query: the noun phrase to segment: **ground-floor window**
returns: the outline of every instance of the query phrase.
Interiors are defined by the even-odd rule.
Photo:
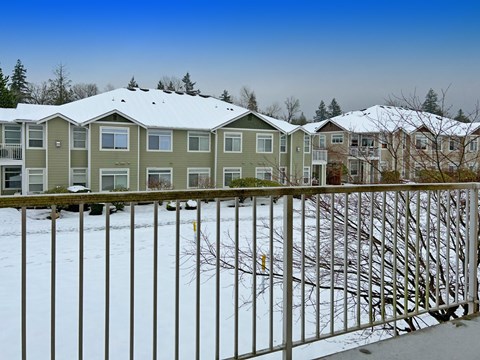
[[[356,176],[358,175],[359,165],[357,160],[352,160],[354,161],[350,161],[350,175],[352,176]]]
[[[173,184],[172,175],[172,168],[148,168],[147,171],[147,189],[153,190],[170,189],[172,188],[172,182]]]
[[[278,179],[281,184],[286,185],[287,183],[287,167],[279,167],[279,179]]]
[[[268,180],[272,180],[272,168],[270,167],[264,167],[260,168],[256,168],[256,177],[257,179]]]
[[[210,172],[210,168],[189,168],[187,171],[188,176],[188,180],[187,187],[190,188],[210,188],[212,184],[211,185]]]
[[[239,179],[241,178],[241,168],[224,168],[223,173],[224,171],[224,187],[228,187],[230,184],[232,180]]]
[[[28,193],[39,193],[44,191],[45,190],[44,186],[45,180],[45,169],[27,169],[28,187]]]
[[[100,187],[101,191],[109,191],[117,189],[129,189],[129,169],[100,169]]]
[[[310,167],[304,167],[303,170],[303,183],[306,184],[310,184]]]
[[[87,168],[72,168],[71,171],[71,184],[73,185],[77,185],[87,187]]]
[[[20,190],[21,188],[21,167],[4,167],[3,180],[4,178],[4,189],[9,190]]]

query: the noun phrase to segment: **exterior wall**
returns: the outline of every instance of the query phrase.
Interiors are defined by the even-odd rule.
[[[69,170],[70,166],[69,161],[69,122],[58,118],[48,121],[47,132],[47,162],[46,166],[47,170],[47,179],[48,181],[45,187],[46,190],[59,186],[69,186]],[[57,142],[59,142],[60,147],[57,147]]]
[[[275,130],[273,127],[264,121],[260,119],[256,116],[252,114],[248,114],[248,115],[226,125],[225,128],[233,128],[246,129],[269,130]]]

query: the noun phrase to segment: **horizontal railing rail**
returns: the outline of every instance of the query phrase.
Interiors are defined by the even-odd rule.
[[[328,158],[328,150],[312,150],[312,161],[315,162],[327,162]]]
[[[376,158],[380,156],[380,148],[376,147],[361,146],[359,147],[350,147],[349,150],[349,156],[359,157],[372,158]]]
[[[19,268],[20,320],[12,310],[2,322],[5,327],[21,322],[20,338],[0,345],[12,357],[28,358],[29,346],[40,346],[28,335],[36,332],[44,344],[48,338],[50,358],[115,358],[120,350],[134,358],[190,358],[210,357],[232,359],[245,359],[281,351],[285,359],[291,359],[295,348],[325,339],[369,328],[383,328],[395,334],[402,329],[413,331],[423,326],[415,318],[430,317],[424,323],[447,320],[457,313],[478,311],[477,266],[479,206],[478,183],[417,184],[186,190],[9,196],[0,196],[0,208],[20,208],[19,235],[9,228],[2,231],[2,247],[20,243],[20,258],[3,269],[5,278],[15,278],[12,268]],[[43,207],[49,208],[48,234],[39,219],[34,224],[29,213]],[[46,312],[37,313],[30,297],[37,300],[43,297],[48,300],[48,325],[38,321]],[[65,348],[59,338],[65,335],[58,325],[76,332],[77,340]],[[99,203],[104,207],[103,215],[95,220],[86,217],[87,207]],[[30,268],[39,273],[42,266],[47,266],[43,284],[32,283]],[[77,269],[68,279],[58,268],[72,262],[74,252]],[[70,214],[64,218],[57,213],[67,205],[78,205],[78,218]],[[110,213],[117,203],[126,203],[126,212],[120,215]],[[76,298],[76,311],[59,314],[72,301],[71,292]],[[195,212],[186,213],[187,200],[194,200]],[[76,285],[66,293],[59,290],[66,282]],[[14,289],[0,283],[3,293],[15,293]],[[43,235],[51,249],[45,255]],[[100,339],[102,347],[92,345],[93,339]],[[166,201],[172,213],[159,206]],[[192,280],[184,283],[186,272]],[[101,258],[103,269],[96,267]],[[193,232],[186,229],[193,224]]]
[[[4,144],[0,143],[0,159],[19,160],[23,159],[22,158],[22,148],[21,144]]]

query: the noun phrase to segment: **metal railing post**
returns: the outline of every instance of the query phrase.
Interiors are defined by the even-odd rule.
[[[468,267],[469,276],[468,281],[468,309],[469,315],[478,311],[478,303],[475,302],[478,298],[477,290],[477,281],[478,277],[477,273],[477,269],[478,229],[478,222],[479,218],[478,209],[478,183],[475,188],[470,190],[470,195],[469,224],[470,222],[468,242],[469,240]]]
[[[284,196],[284,217],[283,232],[284,236],[283,253],[283,347],[283,359],[288,360],[292,359],[292,330],[293,294],[292,274],[293,268],[293,199],[292,195]]]

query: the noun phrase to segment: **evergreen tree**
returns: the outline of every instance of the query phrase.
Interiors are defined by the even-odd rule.
[[[325,104],[323,100],[321,100],[321,101],[318,108],[315,112],[315,114],[314,121],[316,122],[326,120],[328,117],[328,112]]]
[[[248,102],[247,109],[258,112],[258,106],[255,93],[252,91],[249,97]]]
[[[8,76],[4,76],[1,67],[0,69],[0,108],[12,108],[16,106],[15,101],[15,97],[13,93],[9,90],[8,85],[8,81],[9,77]]]
[[[462,109],[459,109],[457,114],[454,119],[460,122],[467,123],[471,122],[469,118],[464,113]]]
[[[175,87],[172,81],[171,81],[168,83],[167,90],[172,91],[176,91]]]
[[[184,90],[186,92],[194,92],[194,86],[196,83],[197,82],[192,82],[190,78],[189,72],[187,72],[185,76],[182,79]],[[199,92],[198,89],[197,91]]]
[[[342,111],[340,106],[337,102],[335,98],[334,97],[328,107],[328,118],[334,117],[342,114]]]
[[[291,123],[295,125],[303,125],[307,124],[307,120],[306,117],[302,111],[301,114],[298,118],[293,119]]]
[[[439,105],[438,104],[438,96],[436,92],[432,89],[430,89],[427,94],[424,102],[422,105],[422,111],[442,116],[442,111]]]
[[[26,71],[27,71],[19,59],[17,62],[14,68],[11,80],[10,89],[15,98],[15,104],[28,101],[30,96],[29,93],[29,85],[26,79]]]
[[[71,88],[71,81],[68,77],[68,73],[65,65],[61,64],[54,70],[55,79],[49,79],[49,91],[51,94],[51,100],[53,105],[59,105],[67,103],[73,101],[73,92]]]
[[[228,103],[233,103],[231,96],[228,92],[227,90],[224,90],[220,97],[220,100],[224,101]]]
[[[133,75],[127,86],[128,89],[138,88],[139,87],[137,82],[135,80]]]
[[[157,89],[160,90],[165,90],[165,86],[161,80],[160,80],[157,85]]]

